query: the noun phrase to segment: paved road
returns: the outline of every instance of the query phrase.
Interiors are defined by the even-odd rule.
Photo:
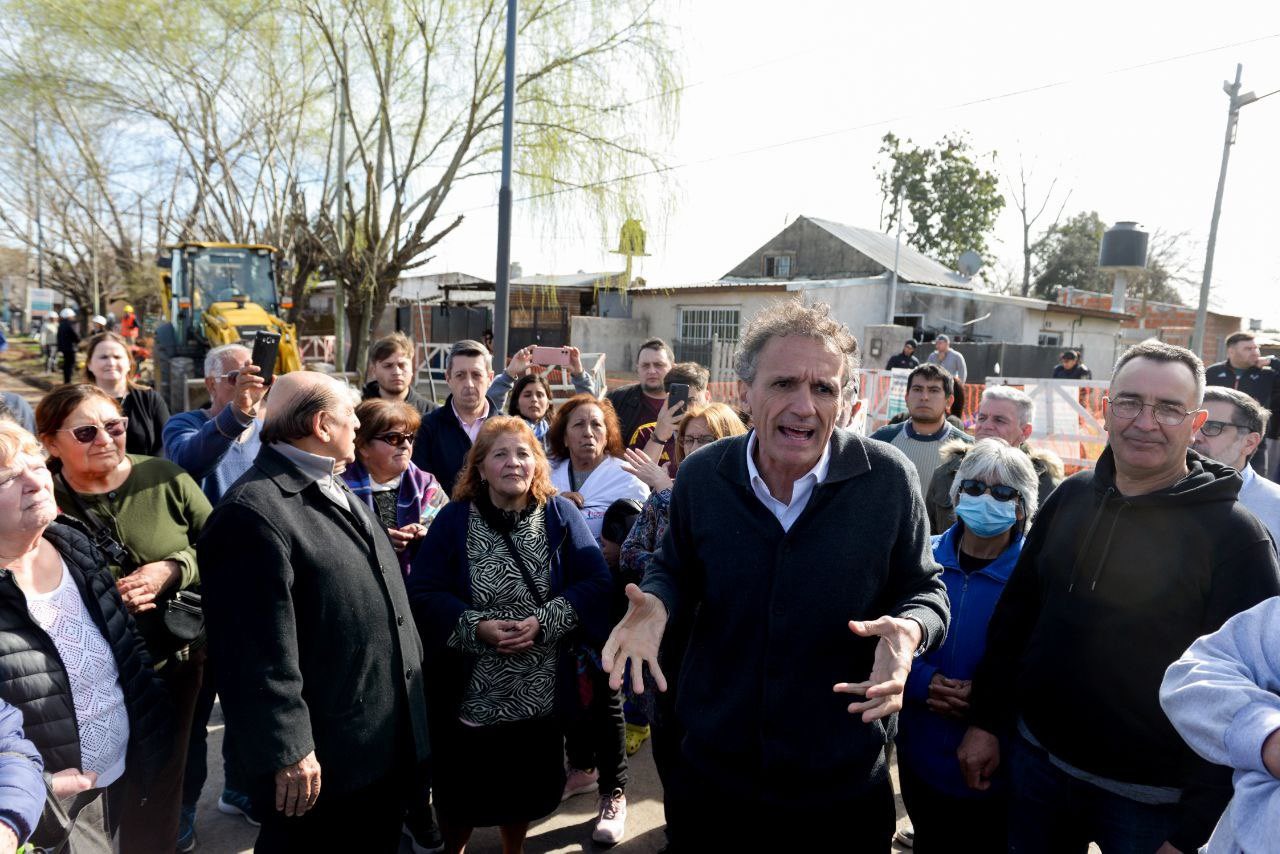
[[[220,756],[223,726],[220,708],[215,707],[209,731],[210,775],[200,802],[197,818],[198,851],[214,853],[250,852],[257,832],[241,819],[219,813],[215,805],[223,783]],[[628,788],[629,812],[626,839],[612,850],[628,854],[653,854],[665,845],[660,786],[647,742],[631,760],[631,782]],[[590,840],[595,813],[595,795],[580,795],[563,804],[555,813],[532,827],[526,847],[527,854],[563,854],[608,850]],[[477,830],[467,854],[500,854],[501,846],[496,829]],[[751,821],[750,816],[730,815],[730,821]],[[413,854],[406,839],[399,854]],[[906,822],[899,798],[898,809],[900,824]],[[835,822],[833,833],[839,828]]]

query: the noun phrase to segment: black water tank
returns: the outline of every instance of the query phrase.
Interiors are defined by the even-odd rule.
[[[1101,243],[1098,265],[1100,269],[1129,268],[1145,268],[1148,248],[1148,234],[1139,229],[1137,222],[1118,222],[1104,233]]]

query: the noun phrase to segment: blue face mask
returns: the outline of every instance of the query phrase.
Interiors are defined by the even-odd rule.
[[[1007,531],[1017,522],[1017,500],[999,501],[988,494],[975,497],[967,494],[960,494],[956,506],[956,513],[970,531],[980,537],[994,537]]]

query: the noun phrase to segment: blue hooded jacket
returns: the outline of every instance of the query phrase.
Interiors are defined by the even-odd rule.
[[[906,684],[904,706],[899,716],[898,744],[900,759],[941,793],[952,797],[971,798],[987,797],[1001,788],[998,783],[985,793],[966,787],[955,753],[967,728],[967,723],[932,712],[926,705],[929,683],[937,671],[952,679],[971,679],[985,651],[988,624],[1020,554],[1024,539],[1020,533],[990,565],[969,575],[960,569],[958,547],[964,530],[963,522],[958,521],[945,532],[932,538],[934,559],[943,567],[942,577],[951,603],[951,621],[945,643],[914,662]]]

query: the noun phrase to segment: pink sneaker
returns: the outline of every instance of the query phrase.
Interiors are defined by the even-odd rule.
[[[598,773],[595,769],[583,770],[570,768],[567,777],[562,800],[563,801],[577,795],[597,791],[598,787]]]
[[[627,812],[626,797],[622,789],[615,789],[611,794],[599,796],[599,816],[592,837],[595,842],[612,845],[621,841],[624,837]]]

